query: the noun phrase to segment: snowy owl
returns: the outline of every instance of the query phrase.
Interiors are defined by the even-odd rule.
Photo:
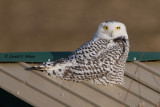
[[[117,84],[121,84],[125,81],[123,79],[126,61],[127,57],[128,57],[129,47],[128,35],[126,29],[125,25],[123,23],[115,21],[105,21],[107,22],[102,22],[98,27],[97,31],[96,32],[91,40],[84,44],[79,48],[71,55],[66,58],[62,58],[58,60],[45,62],[37,66],[32,67],[37,70],[46,71],[46,72],[49,76],[63,78],[61,79],[76,81],[81,81],[86,80],[96,84],[110,85]]]

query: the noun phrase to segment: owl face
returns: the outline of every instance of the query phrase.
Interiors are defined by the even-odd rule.
[[[109,40],[114,39],[118,37],[125,37],[123,38],[128,39],[128,36],[125,25],[123,23],[115,21],[109,21],[107,22],[103,22],[100,24],[96,33],[96,37],[97,36],[100,38]]]

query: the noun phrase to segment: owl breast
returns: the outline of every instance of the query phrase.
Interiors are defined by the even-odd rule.
[[[123,83],[123,78],[125,66],[125,64],[128,54],[128,48],[127,46],[123,46],[123,40],[116,42],[118,41],[108,41],[101,39],[97,39],[99,40],[92,41],[84,45],[79,49],[71,56],[69,56],[69,60],[72,64],[73,65],[69,67],[67,71],[63,77],[64,79],[69,80],[77,81],[88,80],[97,84],[112,84]],[[124,53],[124,47],[126,48]]]

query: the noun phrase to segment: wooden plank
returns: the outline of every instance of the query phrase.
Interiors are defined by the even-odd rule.
[[[127,81],[123,88],[122,87],[118,87],[112,86],[107,87],[95,85],[88,82],[84,82],[78,83],[70,82],[58,79],[50,78],[49,76],[45,76],[41,73],[36,71],[37,75],[42,75],[43,78],[49,78],[49,80],[57,82],[59,84],[64,87],[69,89],[74,92],[81,94],[84,97],[91,100],[91,101],[96,102],[97,102],[97,104],[101,106],[105,106],[114,105],[116,107],[120,106],[123,101],[124,98],[129,86],[131,79],[127,78],[128,77],[124,78],[127,79],[124,81]],[[145,92],[150,93],[148,96],[148,94],[141,95],[142,99],[144,102],[144,103],[148,105],[147,107],[154,107],[156,105],[154,101],[151,101],[156,97],[157,99],[157,93],[152,90],[151,90],[144,86],[141,86],[141,89],[145,90]],[[138,89],[137,86],[139,86],[139,83],[135,82],[133,86],[135,86],[135,88],[132,88],[129,96],[127,100],[127,105],[125,105],[126,107],[130,105],[134,106],[139,103],[140,96],[138,91],[136,90]],[[149,96],[150,95],[154,95],[153,97]],[[99,100],[96,99],[98,98]],[[149,98],[146,98],[147,97]]]
[[[33,89],[44,95],[53,100],[55,100],[60,103],[67,106],[76,106],[76,107],[80,106],[84,106],[91,107],[95,105],[93,104],[91,104],[80,98],[70,93],[62,88],[61,87],[49,82],[37,75],[29,71],[25,71],[23,67],[17,64],[13,64],[14,63],[10,64],[1,64],[0,69],[1,69],[9,74],[13,76],[17,79],[23,81],[24,84]],[[14,84],[15,86],[17,85],[15,84]],[[40,96],[39,98],[41,98]]]
[[[138,88],[139,84],[136,82],[134,80],[131,88],[129,92],[129,96],[128,96],[126,101],[125,102],[125,106],[129,106],[134,107],[139,104],[139,102],[140,96],[142,100],[147,106],[144,107],[154,107],[156,106],[156,100],[157,100],[158,102],[158,96],[160,95],[144,86],[141,86],[141,90],[145,91],[147,94],[148,95],[142,93],[141,97],[139,94]],[[129,79],[131,78],[125,77],[125,81],[126,81],[124,85],[120,86],[122,85],[110,86],[107,87],[103,86],[99,86],[91,84],[86,82],[84,83],[85,85],[90,87],[95,90],[96,90],[100,93],[102,93],[102,94],[107,96],[111,96],[111,100],[112,99],[116,102],[117,100],[122,103],[118,106],[122,105],[127,92],[131,81],[133,80]],[[146,97],[150,97],[151,98],[146,98]],[[155,102],[153,99],[156,99]],[[149,93],[150,96],[148,96]],[[153,96],[150,95],[155,95]]]
[[[129,52],[129,56],[127,60],[128,61],[149,61],[160,60],[160,52]]]
[[[24,107],[33,107],[33,106],[26,102],[17,97],[10,93],[8,92],[10,91],[5,91],[8,89],[3,89],[0,85],[0,103],[1,107],[19,107],[17,106]]]
[[[31,71],[38,75],[47,80],[49,80],[47,81],[53,83],[57,82],[55,83],[59,84],[59,86],[64,88],[69,91],[73,94],[75,94],[76,92],[76,94],[89,102],[93,102],[96,104],[94,105],[100,106],[104,107],[103,106],[111,105],[115,107],[119,107],[120,104],[112,99],[108,96],[107,97],[104,95],[94,90],[89,87],[88,87],[83,84],[75,82],[62,80],[57,78],[52,78],[38,71],[39,72],[35,71]],[[27,67],[31,67],[32,66],[23,63],[23,66]]]
[[[150,62],[143,62],[143,63],[147,68],[145,69],[148,69],[156,75],[158,75],[156,76],[160,75],[160,61],[152,61]]]
[[[44,62],[48,61],[48,59],[52,60],[56,60],[61,58],[66,57],[72,54],[72,52],[15,52],[11,53],[0,53],[0,62]]]
[[[63,105],[54,100],[49,98],[41,93],[29,87],[22,82],[21,82],[9,75],[1,71],[0,72],[0,87],[4,89],[10,93],[21,99],[30,104],[34,106],[45,107],[45,106],[52,107],[54,105],[60,107],[65,107],[65,105]]]
[[[74,52],[16,52],[12,53],[0,53],[0,62],[44,62],[48,61],[48,59],[52,60],[56,60],[60,58],[64,58],[72,54]],[[133,60],[139,61],[160,60],[160,52],[129,52],[129,56],[127,60],[128,61],[135,61]]]
[[[142,68],[139,66],[139,68],[134,78],[135,80],[139,81],[149,87],[158,92],[160,92],[159,88],[158,90],[158,85],[154,78],[155,77],[156,78],[160,78],[160,77],[156,75],[153,77],[154,73],[151,72]],[[127,63],[126,70],[126,74],[131,76],[132,78],[134,74],[135,73],[138,66],[138,65],[131,63]]]
[[[110,99],[112,98],[114,101],[115,99],[115,103],[118,99],[118,102],[122,102],[123,101],[122,98],[119,97],[120,92],[121,93],[120,89],[121,90],[125,91],[123,92],[126,93],[130,84],[131,79],[130,79],[127,77],[125,77],[125,82],[126,82],[123,88],[121,87],[110,87],[112,88],[108,87],[107,88],[105,87],[99,87],[99,85],[97,89],[97,85],[93,85],[93,87],[91,87],[91,88],[96,90],[102,93],[102,94],[107,96],[111,98]],[[141,99],[145,101],[145,104],[148,104],[152,106],[155,106],[156,101],[152,100],[155,99],[157,99],[159,95],[160,94],[147,87],[142,85],[141,83],[141,90],[142,90],[147,94],[143,94],[143,91],[141,97],[143,98]],[[138,90],[139,83],[133,80],[135,85],[134,84],[132,89],[131,87],[131,92],[129,92],[133,95],[131,96],[135,96],[133,98],[135,97],[135,99],[139,99],[134,101],[138,101],[135,103],[139,103],[138,100],[139,102],[140,96]],[[134,99],[130,100],[131,101],[130,103],[131,105],[133,101],[132,100]],[[103,88],[103,92],[102,92],[98,90],[102,90]],[[89,86],[92,84],[88,84]],[[126,71],[129,72],[131,71]],[[152,97],[150,96],[153,95]]]
[[[10,75],[17,79],[17,81],[22,81],[21,83],[35,91],[36,91],[46,96],[55,101],[54,98],[58,100],[59,102],[59,100],[67,105],[74,106],[112,106],[117,107],[121,106],[126,94],[128,90],[129,84],[130,86],[131,81],[133,81],[132,85],[125,103],[126,103],[125,106],[127,107],[131,106],[132,107],[137,106],[140,101],[140,97],[145,106],[146,107],[155,107],[156,103],[159,99],[159,97],[160,93],[158,93],[150,88],[143,85],[144,84],[138,84],[140,83],[133,80],[132,79],[132,78],[125,77],[125,84],[122,86],[111,86],[107,87],[95,85],[88,82],[84,82],[78,83],[74,82],[70,82],[56,78],[52,78],[39,71],[25,71],[24,69],[28,67],[30,67],[31,66],[25,63],[18,63],[20,64],[14,63],[10,63],[12,64],[5,63],[7,64],[1,64],[0,67],[3,71],[7,71]],[[129,74],[133,76],[133,72],[135,71],[136,65],[132,63],[127,63],[126,73],[132,72]],[[150,75],[151,73],[143,69],[145,71],[143,72],[139,72],[143,74],[140,74],[141,78],[145,78],[142,76]],[[148,72],[148,73],[143,75],[144,72]],[[139,85],[140,87],[140,91],[142,92],[139,92]],[[150,85],[151,83],[146,82]],[[154,87],[151,88],[155,88],[155,85]],[[149,80],[150,82],[150,77]],[[70,103],[75,103],[73,104]]]
[[[144,101],[145,107],[155,107],[157,102],[159,98],[160,93],[158,93],[147,87],[142,84],[140,84],[140,83],[133,80],[131,78],[125,77],[125,83],[123,87],[119,87],[121,88],[125,90],[125,91],[129,91],[129,93],[126,102],[129,104],[131,104],[135,106],[140,102],[140,98],[143,103]],[[131,99],[134,97],[136,97],[136,100]],[[131,84],[131,88],[129,89],[130,84]],[[126,97],[126,92],[125,95]],[[131,83],[132,81],[132,85]],[[132,98],[131,97],[132,95]]]

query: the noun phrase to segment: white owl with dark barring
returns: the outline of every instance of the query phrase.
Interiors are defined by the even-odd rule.
[[[124,81],[123,77],[125,68],[126,60],[128,56],[129,49],[129,45],[128,36],[125,25],[123,23],[115,21],[105,21],[107,22],[102,22],[99,26],[95,34],[91,40],[84,44],[74,52],[71,56],[54,61],[50,61],[43,63],[38,66],[34,66],[33,68],[39,70],[46,71],[48,75],[52,76],[53,77],[58,77],[67,80],[77,81],[81,81],[86,80],[96,84],[102,84],[106,85],[117,84],[122,84]]]

